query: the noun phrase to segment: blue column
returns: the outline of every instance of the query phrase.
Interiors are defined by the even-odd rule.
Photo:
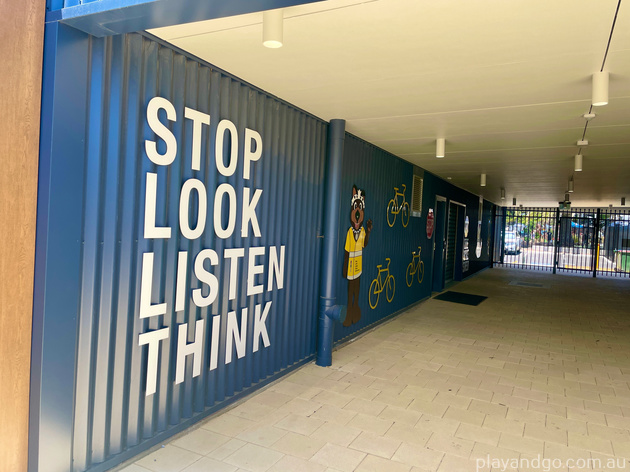
[[[316,364],[320,366],[330,366],[332,362],[332,353],[334,326],[335,320],[341,321],[345,320],[346,307],[336,305],[335,281],[339,274],[337,263],[338,255],[340,202],[343,152],[345,133],[345,120],[335,119],[329,123],[326,171],[324,218],[324,247],[322,252],[320,290],[320,301],[318,341]]]
[[[89,54],[89,40],[86,34],[57,23],[48,23],[45,28],[39,175],[33,318],[28,471],[65,472],[72,470],[72,445],[78,304],[81,282],[81,267],[84,169],[85,161],[85,135]]]

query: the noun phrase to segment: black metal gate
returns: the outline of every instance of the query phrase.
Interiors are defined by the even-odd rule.
[[[598,276],[606,276],[630,278],[630,209],[575,209],[562,210],[555,208],[514,208],[504,207],[497,212],[494,263],[509,267]]]

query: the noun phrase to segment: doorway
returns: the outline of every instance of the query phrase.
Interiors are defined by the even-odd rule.
[[[432,291],[442,291],[444,288],[444,271],[445,249],[446,240],[445,239],[445,227],[447,210],[446,198],[440,196],[436,196],[435,209],[435,222],[433,252],[433,262]]]

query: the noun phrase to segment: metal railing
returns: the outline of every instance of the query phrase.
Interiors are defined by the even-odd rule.
[[[514,208],[504,207],[497,211],[495,229],[495,244],[493,262],[508,267],[588,275],[630,278],[630,209],[586,209],[576,208],[565,210],[554,208]]]

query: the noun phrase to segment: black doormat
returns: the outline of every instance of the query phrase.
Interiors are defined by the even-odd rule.
[[[477,306],[488,297],[477,295],[464,293],[452,291],[448,291],[434,297],[435,299],[445,301],[463,304],[468,305]]]

